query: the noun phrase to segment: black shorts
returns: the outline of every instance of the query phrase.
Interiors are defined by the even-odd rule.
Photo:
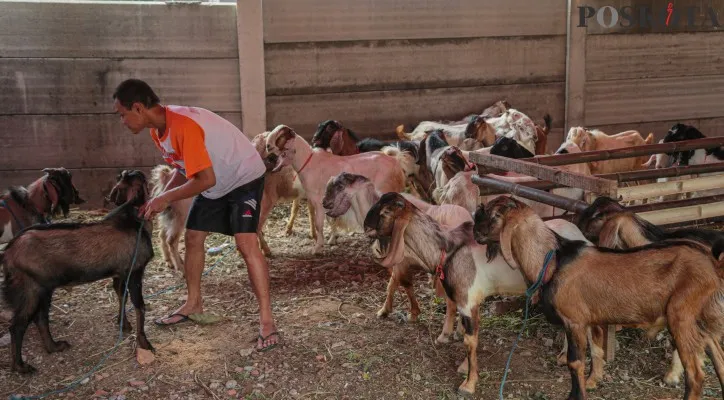
[[[199,194],[194,198],[188,216],[186,224],[187,229],[209,232],[213,232],[231,236],[237,233],[256,233],[258,228],[261,203],[264,185],[264,176],[237,188],[217,199],[210,199]]]

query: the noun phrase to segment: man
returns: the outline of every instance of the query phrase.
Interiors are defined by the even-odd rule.
[[[169,316],[154,321],[159,325],[171,325],[186,321],[189,315],[203,312],[200,283],[205,261],[204,241],[210,232],[233,236],[237,247],[246,264],[250,280],[260,308],[260,333],[257,339],[257,351],[272,349],[280,341],[273,319],[270,301],[268,265],[259,248],[257,234],[260,206],[264,182],[265,164],[248,138],[230,122],[203,108],[167,105],[161,105],[158,97],[146,82],[135,79],[122,81],[113,94],[114,106],[124,124],[134,135],[149,127],[151,137],[165,160],[176,168],[173,177],[163,192],[146,203],[142,211],[147,220],[163,210],[172,202],[195,196],[186,222],[185,243],[186,249],[184,269],[188,293],[187,301]]]

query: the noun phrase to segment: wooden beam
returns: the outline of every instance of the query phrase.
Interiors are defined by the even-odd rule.
[[[627,201],[644,199],[661,196],[705,190],[718,189],[724,187],[724,175],[710,176],[674,181],[633,186],[618,189],[617,198],[618,201]]]
[[[646,220],[656,225],[672,224],[681,222],[701,220],[724,215],[724,202],[716,202],[707,204],[684,207],[655,211],[639,213],[637,215]]]
[[[585,108],[586,64],[586,52],[587,28],[576,27],[578,24],[577,11],[583,0],[567,0],[567,27],[566,60],[566,82],[565,105],[565,119],[564,136],[572,126],[585,126],[584,112]]]
[[[615,197],[618,189],[618,184],[616,181],[603,179],[570,172],[543,165],[538,165],[531,162],[493,155],[474,153],[470,153],[470,160],[484,167],[490,167],[519,173],[571,187],[577,188],[597,193],[597,194]],[[485,168],[480,168],[483,172]]]
[[[543,165],[552,166],[556,166],[583,163],[594,161],[618,159],[640,156],[691,150],[724,146],[724,137],[711,137],[709,138],[699,139],[657,144],[634,146],[630,147],[606,150],[591,151],[576,153],[562,154],[521,159],[527,162]]]
[[[665,168],[646,170],[632,171],[619,173],[599,174],[593,175],[596,177],[615,180],[619,182],[627,182],[639,180],[644,180],[668,177],[676,177],[695,174],[699,174],[720,172],[724,172],[724,162],[718,163]],[[563,187],[562,185],[547,181],[535,180],[532,179],[528,182],[519,182],[520,185],[542,190],[548,190]],[[504,193],[499,190],[491,188],[481,189],[481,195],[490,195]]]
[[[241,102],[242,130],[245,135],[251,138],[267,129],[266,110],[266,99],[264,53],[264,46],[262,4],[262,0],[237,0],[237,24],[238,48]]]

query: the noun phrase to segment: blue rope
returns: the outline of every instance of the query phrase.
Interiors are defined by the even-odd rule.
[[[526,300],[523,325],[514,343],[505,366],[505,371],[501,383],[499,393],[499,399],[504,400],[503,392],[513,354],[522,335],[527,325],[529,314],[529,307],[532,297],[541,286],[554,252],[554,250],[550,250],[547,254],[536,282],[532,286],[528,288],[525,294],[526,296]]]
[[[123,340],[123,320],[125,316],[125,311],[121,316],[119,327],[119,338],[114,346],[99,362],[96,366],[87,373],[74,381],[65,388],[35,396],[25,396],[11,395],[8,400],[31,400],[40,399],[57,394],[66,392],[80,386],[82,381],[91,376],[100,369],[100,368],[115,351],[119,346]],[[179,283],[145,297],[146,299],[155,297],[164,293],[170,292],[184,285]],[[144,220],[142,220],[136,241],[136,246],[131,266],[131,269],[135,263],[139,246],[141,233],[143,228]],[[220,263],[229,253],[228,249],[213,265],[202,274],[202,276],[208,275],[213,269],[217,267]],[[130,270],[126,280],[123,302],[125,305],[128,282],[130,277]],[[209,252],[214,251],[213,247]]]
[[[115,351],[120,345],[123,340],[123,327],[124,313],[120,316],[119,327],[119,338],[114,346],[101,360],[96,366],[87,373],[77,379],[69,385],[67,387],[35,396],[25,396],[11,395],[9,400],[30,400],[41,399],[49,396],[66,392],[75,388],[80,385],[82,381],[89,377],[100,369],[100,368]],[[128,283],[136,261],[145,220],[141,220],[141,222],[136,239],[136,243],[131,265],[125,282],[125,286],[122,303],[125,304],[126,298],[128,291]]]

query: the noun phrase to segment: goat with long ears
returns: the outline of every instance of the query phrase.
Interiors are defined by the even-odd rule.
[[[724,354],[718,342],[724,330],[724,298],[721,294],[724,272],[710,249],[691,241],[674,241],[657,243],[626,250],[618,250],[588,246],[582,242],[567,240],[547,228],[539,216],[523,203],[509,196],[500,196],[489,203],[476,219],[475,240],[493,247],[495,255],[500,252],[510,266],[522,271],[527,283],[541,279],[540,299],[547,321],[564,327],[568,342],[568,367],[573,381],[569,399],[586,399],[585,358],[587,329],[591,329],[592,341],[602,348],[604,325],[660,326],[664,322],[668,324],[685,371],[685,400],[699,400],[702,394],[704,374],[698,362],[698,355],[706,350],[715,367],[720,383],[724,388]],[[550,264],[544,269],[544,260],[550,251],[554,255]]]
[[[291,165],[296,172],[306,194],[308,200],[315,209],[314,225],[317,235],[313,253],[317,254],[321,251],[324,244],[323,230],[325,215],[322,202],[327,183],[331,177],[344,171],[362,175],[370,179],[378,190],[385,192],[393,191],[399,192],[404,190],[406,181],[404,172],[398,159],[379,153],[364,153],[348,156],[338,156],[322,150],[315,151],[305,140],[297,135],[295,131],[285,125],[279,125],[271,131],[266,140],[266,148],[270,155],[275,155],[279,158],[273,171],[277,171],[286,165]]]
[[[665,231],[631,212],[611,198],[603,196],[598,198],[579,215],[577,225],[588,239],[602,247],[622,249],[628,249],[668,240],[690,240],[699,242],[708,247],[712,247],[719,241],[724,242],[724,232],[712,230],[695,228],[688,228],[669,231]],[[675,349],[669,369],[662,380],[669,386],[678,386],[683,369],[678,353]],[[650,329],[648,334],[651,338],[658,333],[659,329]],[[591,371],[591,375],[602,377],[602,371]]]
[[[17,232],[33,224],[47,222],[49,218],[58,215],[61,211],[64,218],[68,217],[70,205],[79,205],[85,203],[72,181],[72,175],[69,170],[62,168],[46,168],[41,171],[45,174],[25,188],[21,187],[12,187],[0,196],[0,244],[8,242]]]
[[[142,281],[145,268],[154,255],[151,237],[151,221],[146,221],[141,232],[142,221],[138,216],[138,210],[148,197],[148,190],[145,176],[139,171],[123,171],[108,198],[118,206],[101,221],[86,223],[62,223],[32,226],[23,231],[9,243],[0,261],[4,266],[3,296],[13,311],[11,326],[10,366],[12,370],[22,373],[30,373],[36,370],[22,360],[21,352],[24,335],[30,322],[34,321],[38,327],[45,349],[49,353],[63,351],[71,347],[66,341],[54,341],[49,331],[49,312],[54,290],[59,287],[80,285],[106,278],[113,278],[113,285],[119,300],[119,320],[125,314],[124,289],[127,280],[131,300],[135,308],[137,325],[136,340],[139,348],[153,350],[144,331],[145,309],[142,292]],[[124,317],[123,330],[127,332],[131,330],[131,324]]]
[[[479,305],[490,295],[519,295],[525,293],[526,285],[521,272],[509,267],[501,256],[487,258],[490,249],[473,241],[473,222],[466,221],[451,229],[445,231],[436,220],[398,193],[385,193],[369,211],[365,220],[366,235],[378,239],[391,238],[388,252],[381,263],[385,265],[397,265],[406,257],[414,258],[421,267],[441,281],[445,291],[448,310],[438,342],[445,342],[444,338],[452,334],[454,322],[453,307],[460,314],[464,333],[464,342],[468,356],[460,365],[458,372],[467,373],[467,379],[459,386],[459,392],[466,395],[474,393],[478,378],[477,359],[477,347],[479,323]],[[574,225],[564,220],[553,220],[545,223],[564,237],[586,241]],[[458,206],[448,205],[447,207],[460,209],[462,213],[467,211]]]

